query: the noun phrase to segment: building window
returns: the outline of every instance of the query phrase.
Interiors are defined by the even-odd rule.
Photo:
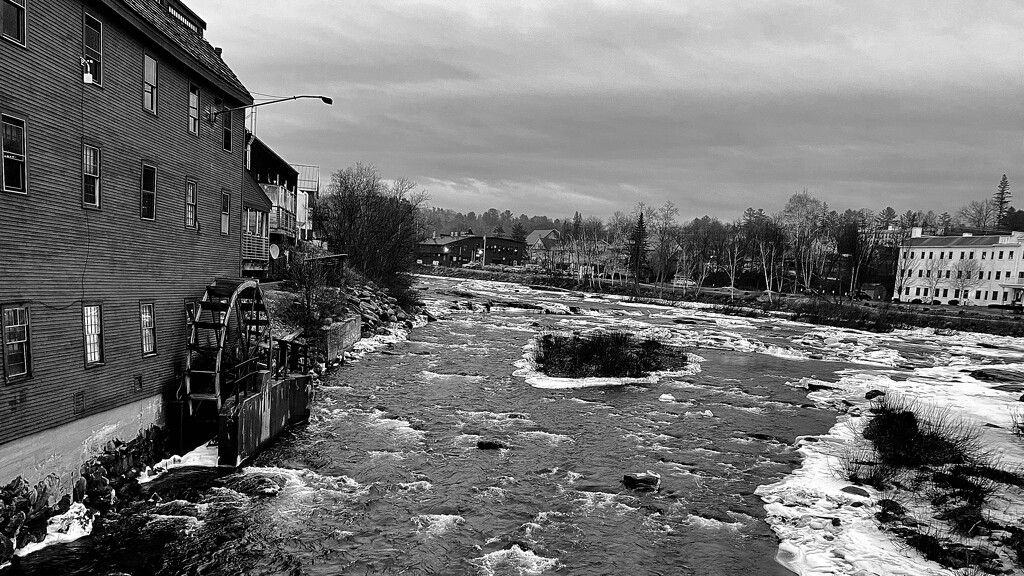
[[[186,181],[185,225],[186,227],[195,228],[197,227],[197,184],[192,181]]]
[[[923,289],[923,294],[924,296],[928,296],[929,292],[929,287],[928,289],[927,287]]]
[[[981,254],[981,258],[982,260],[986,259],[986,254],[988,253],[982,252]]]
[[[988,280],[991,280],[992,278],[992,271],[988,271]]]
[[[83,56],[85,60],[86,71],[92,75],[92,82],[98,85],[102,85],[102,25],[99,20],[87,14],[84,17],[83,52]]]
[[[26,0],[2,0],[3,4],[2,11],[0,14],[0,23],[2,23],[2,36],[24,46],[26,43]]]
[[[144,164],[142,167],[142,173],[140,199],[140,216],[142,219],[155,220],[155,209],[157,178],[157,171],[156,167]]]
[[[925,277],[930,278],[930,276],[931,270],[927,270],[925,276]]]
[[[83,309],[84,340],[86,365],[93,365],[103,363],[102,319],[101,305],[85,305]]]
[[[1003,291],[1003,294],[1002,292],[1003,297],[1002,299],[1004,302],[1007,301],[1008,297],[1008,293],[1007,291]]]
[[[981,298],[981,291],[977,289],[975,299],[978,300],[982,299]]]
[[[969,259],[974,259],[974,253],[972,250],[969,254]]]
[[[913,259],[915,258],[915,254],[914,252],[910,252],[910,258]]]
[[[923,273],[924,271],[922,270],[917,271],[919,272],[919,278],[922,277],[923,277]]]
[[[1014,257],[1014,253],[1013,251],[1009,251],[1008,255],[1008,259],[1011,259],[1011,261]]]
[[[958,270],[957,273],[957,277],[958,279],[962,278],[963,272],[962,270]]]
[[[928,258],[931,259],[933,258],[933,252],[929,252],[928,254]]]
[[[142,352],[143,356],[152,355],[156,353],[155,346],[155,329],[154,304],[150,303],[145,303],[140,305],[140,314],[141,336]]]
[[[979,271],[978,279],[980,280],[984,280],[984,271]]]
[[[942,292],[942,297],[944,298],[948,297],[948,289],[946,289],[944,288]]]
[[[190,133],[197,135],[199,134],[199,118],[200,96],[199,88],[190,84],[189,89],[189,107],[188,112],[189,116],[188,123],[188,128]]]
[[[226,192],[222,192],[221,221],[221,233],[225,235],[229,234],[230,208],[230,194]]]
[[[905,290],[905,294],[909,296],[910,294],[910,287],[906,287]]]
[[[984,299],[986,300],[988,299],[989,291],[987,290],[985,291],[984,292]]]
[[[23,193],[27,192],[26,179],[26,157],[25,122],[9,116],[0,116],[0,125],[2,125],[2,140],[0,140],[0,150],[3,156],[2,169],[3,191],[10,192]]]
[[[30,330],[29,310],[27,306],[19,305],[3,306],[0,318],[2,326],[3,361],[3,374],[6,382],[18,377],[30,377]]]
[[[921,294],[921,289],[920,287],[916,287],[915,290],[915,295],[920,296]]]
[[[1004,251],[999,251],[998,256],[999,259],[1003,259]]]
[[[996,274],[995,279],[998,280],[1000,279],[1001,272],[1000,271],[996,271]]]
[[[951,272],[950,270],[946,270],[945,273],[945,278],[949,279],[950,277]]]
[[[100,152],[99,148],[88,145],[83,145],[83,203],[87,206],[99,208],[100,204]]]
[[[960,254],[960,258],[961,260],[964,259],[965,255],[965,252],[962,251]]]
[[[1024,279],[1024,271],[1018,273],[1018,278],[1020,279]]]
[[[144,55],[143,107],[144,109],[154,114],[157,114],[157,100],[158,66],[157,61],[148,55]]]
[[[223,149],[230,152],[232,148],[232,116],[233,112],[228,111],[221,114],[223,121]]]

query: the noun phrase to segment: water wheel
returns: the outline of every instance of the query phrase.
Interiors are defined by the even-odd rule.
[[[224,398],[234,393],[244,375],[270,367],[270,328],[269,315],[258,281],[243,279],[218,279],[208,286],[201,300],[185,303],[188,321],[185,378],[185,390],[190,414],[194,414],[203,403],[212,403],[219,413]]]

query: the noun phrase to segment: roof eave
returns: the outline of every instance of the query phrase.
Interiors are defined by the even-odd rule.
[[[95,0],[114,12],[130,25],[143,34],[157,43],[162,49],[180,62],[195,71],[205,80],[218,88],[241,105],[248,105],[253,103],[253,97],[245,90],[239,91],[236,87],[232,86],[210,70],[201,62],[193,57],[163,34],[160,30],[144,19],[140,17],[118,0]]]

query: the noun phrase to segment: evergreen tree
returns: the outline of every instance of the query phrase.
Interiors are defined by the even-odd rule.
[[[1004,225],[1007,211],[1011,198],[1011,194],[1009,190],[1010,187],[1006,173],[1001,179],[996,192],[993,198],[993,203],[996,210],[996,220],[999,225]]]
[[[525,228],[521,222],[517,222],[512,225],[511,232],[512,238],[513,240],[525,242],[526,238],[528,234]]]
[[[646,226],[644,220],[643,210],[640,210],[637,220],[633,228],[629,241],[629,259],[630,267],[634,280],[634,291],[638,291],[639,278],[646,255],[647,233]]]

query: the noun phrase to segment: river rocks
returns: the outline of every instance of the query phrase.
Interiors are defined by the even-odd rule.
[[[0,567],[7,563],[13,558],[15,549],[14,548],[14,543],[9,539],[5,537],[0,537]]]
[[[623,485],[627,488],[639,491],[656,491],[660,486],[661,480],[661,476],[650,471],[625,474],[622,480]]]
[[[865,393],[865,399],[872,400],[878,397],[886,395],[884,391],[874,389]]]
[[[287,482],[287,475],[264,472],[255,472],[253,473],[241,473],[233,474],[222,479],[226,487],[237,492],[250,496],[265,497],[277,495]]]
[[[970,376],[980,381],[1000,384],[1007,383],[1015,383],[1019,384],[1024,382],[1024,373],[1012,370],[997,368],[983,368],[981,369],[973,370],[969,372]]]
[[[870,493],[866,490],[862,488],[853,485],[841,488],[841,491],[847,493],[867,498],[870,497]]]
[[[509,447],[506,443],[499,440],[493,439],[480,439],[477,443],[477,448],[483,450],[489,450],[508,449]]]

